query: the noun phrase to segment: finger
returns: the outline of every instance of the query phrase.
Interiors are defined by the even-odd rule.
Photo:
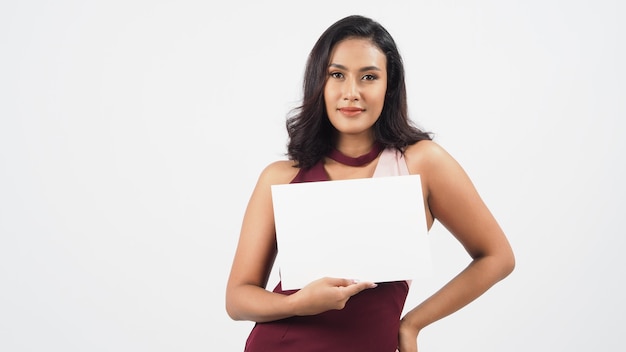
[[[352,296],[364,290],[373,288],[377,287],[377,284],[372,282],[356,282],[351,285],[345,287],[345,289],[350,296]]]
[[[345,287],[356,284],[358,281],[356,280],[340,278],[326,278],[326,279],[330,285],[340,287]]]

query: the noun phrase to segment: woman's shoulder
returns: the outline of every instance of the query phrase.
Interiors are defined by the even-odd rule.
[[[423,162],[430,161],[435,161],[440,158],[448,156],[448,154],[443,147],[436,142],[432,140],[422,140],[406,147],[404,151],[405,157],[414,161],[419,161]]]
[[[274,184],[285,184],[290,182],[296,176],[300,169],[295,166],[295,162],[291,160],[278,160],[268,164],[262,171],[258,181],[271,185]]]
[[[411,145],[405,148],[404,155],[408,166],[411,173],[420,173],[431,172],[435,168],[450,163],[456,163],[450,154],[440,145],[436,142],[431,140],[422,140]]]

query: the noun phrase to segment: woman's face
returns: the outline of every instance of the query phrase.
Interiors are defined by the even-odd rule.
[[[334,48],[331,54],[328,69],[328,75],[324,90],[324,98],[327,113],[330,121],[340,134],[346,134],[357,135],[371,132],[371,128],[380,116],[384,105],[387,86],[386,57],[383,52],[368,39],[358,38],[342,40]]]

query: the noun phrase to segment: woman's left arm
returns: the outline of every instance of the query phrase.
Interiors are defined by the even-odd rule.
[[[470,179],[456,160],[437,144],[431,141],[422,141],[406,149],[407,164],[411,173],[419,174],[422,180],[427,213],[449,230],[461,243],[472,259],[471,263],[447,284],[430,297],[410,311],[402,318],[400,330],[400,352],[417,352],[416,340],[419,333],[423,328],[436,321],[455,312],[470,303],[512,272],[515,262],[513,251],[503,231],[479,195]]]

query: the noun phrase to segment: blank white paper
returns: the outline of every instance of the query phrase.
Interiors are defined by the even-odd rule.
[[[315,280],[324,277],[335,277],[377,282],[410,280],[431,275],[432,267],[420,178],[417,174],[359,179],[272,185],[272,194],[278,250],[277,262],[283,289],[298,289]]]

